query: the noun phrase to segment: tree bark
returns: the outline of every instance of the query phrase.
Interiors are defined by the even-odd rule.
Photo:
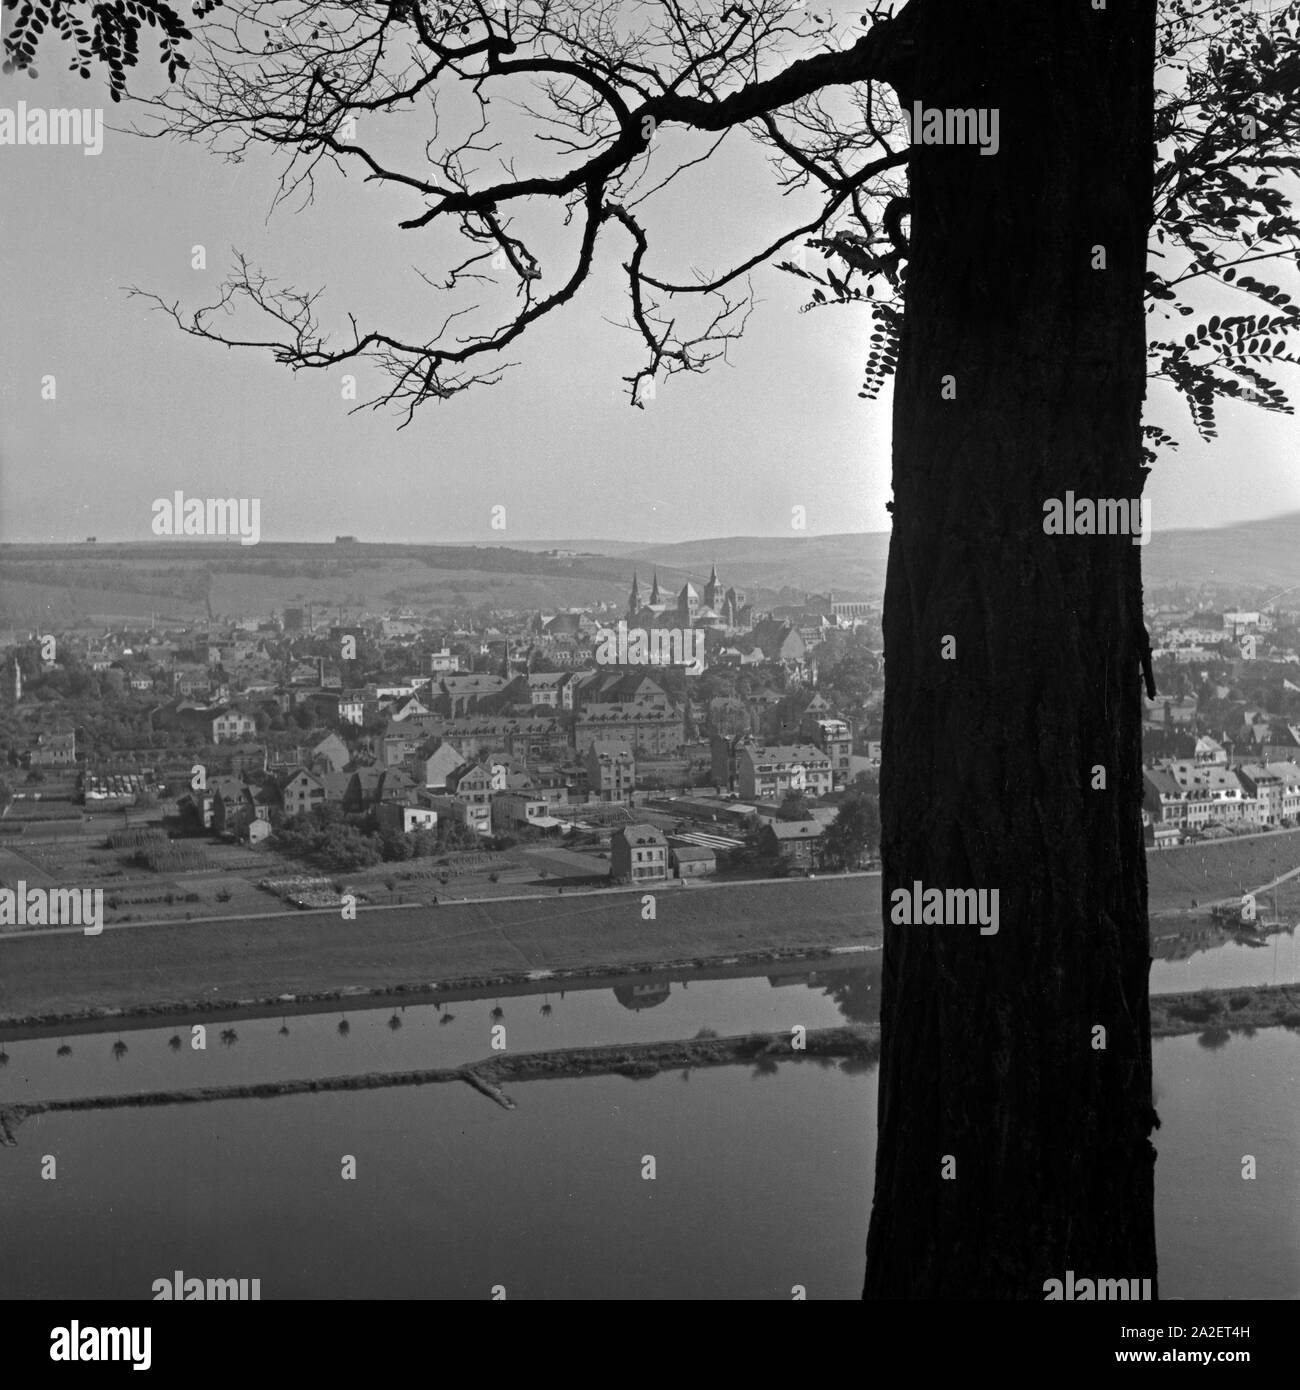
[[[1050,1278],[1156,1278],[1146,871],[1141,820],[1141,549],[1127,536],[1045,535],[1044,504],[1050,498],[1135,499],[1142,493],[1141,414],[1145,383],[1144,266],[1152,209],[1155,0],[1113,0],[1099,11],[1084,0],[915,0],[915,61],[898,92],[906,107],[998,109],[1000,147],[917,146],[910,167],[910,252],[893,415],[893,522],[884,610],[886,679],[881,780],[884,940],[878,1153],[864,1298],[1041,1298]],[[894,890],[923,887],[999,890],[998,934],[974,926],[893,924]],[[955,638],[955,659],[943,659],[944,638]]]

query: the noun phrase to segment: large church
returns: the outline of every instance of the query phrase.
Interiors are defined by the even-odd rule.
[[[655,570],[648,599],[643,602],[637,577],[634,573],[627,609],[628,628],[678,628],[701,627],[735,631],[747,630],[753,626],[752,608],[743,592],[733,587],[723,588],[714,564],[702,591],[688,581],[675,596],[663,596]]]

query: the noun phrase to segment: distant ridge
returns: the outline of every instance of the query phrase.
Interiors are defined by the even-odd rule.
[[[656,570],[665,595],[674,595],[688,578],[700,585],[716,563],[722,584],[741,588],[762,604],[776,602],[782,589],[876,599],[883,593],[890,535],[882,532],[815,536],[731,536],[658,544],[593,540],[512,542],[508,545],[296,542],[263,541],[253,548],[233,543],[162,541],[0,545],[0,622],[67,622],[85,614],[157,614],[177,621],[204,615],[209,601],[216,613],[263,613],[304,602],[339,611],[378,611],[406,605],[464,610],[471,606],[550,610],[602,601],[624,603],[634,569],[645,593]],[[1300,585],[1300,510],[1282,516],[1213,528],[1156,532],[1141,556],[1147,589],[1176,584],[1196,588],[1207,582],[1233,589],[1281,591]]]

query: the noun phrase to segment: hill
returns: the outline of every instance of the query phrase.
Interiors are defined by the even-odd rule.
[[[529,541],[514,546],[296,543],[264,541],[254,548],[209,540],[0,546],[0,625],[70,625],[88,618],[147,619],[152,615],[181,622],[212,614],[263,614],[305,602],[350,614],[407,607],[419,612],[463,612],[474,607],[547,610],[625,600],[634,569],[645,587],[656,568],[664,590],[673,592],[689,579],[700,585],[715,562],[723,583],[743,588],[759,604],[775,602],[783,589],[877,599],[884,590],[889,534],[859,534],[719,537],[660,544],[607,541]],[[1142,555],[1146,585],[1215,583],[1230,590],[1281,589],[1300,584],[1300,511],[1283,516],[1216,528],[1156,533]]]

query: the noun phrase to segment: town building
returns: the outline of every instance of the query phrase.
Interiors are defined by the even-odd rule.
[[[604,802],[620,802],[630,804],[634,798],[636,768],[633,748],[626,742],[595,738],[587,749],[585,760],[589,797]]]
[[[823,751],[810,744],[767,746],[745,743],[738,749],[737,766],[740,795],[747,800],[776,801],[792,790],[801,791],[811,798],[826,796],[833,789],[833,774],[830,760]]]
[[[610,856],[610,872],[612,880],[633,883],[661,881],[668,877],[668,846],[665,836],[650,824],[638,823],[616,829],[611,837]]]

